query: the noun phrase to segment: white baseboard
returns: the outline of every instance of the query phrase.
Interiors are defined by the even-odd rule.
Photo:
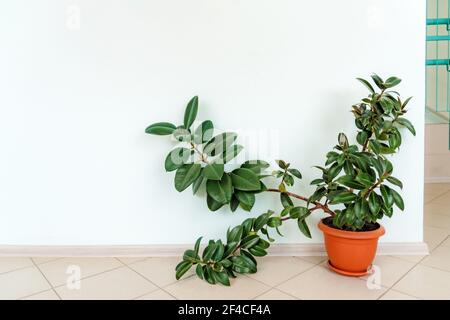
[[[426,182],[424,183],[450,183],[450,177],[425,177],[424,181]]]
[[[0,245],[0,257],[175,257],[179,257],[187,249],[192,248],[192,245],[156,245],[134,246],[26,246]],[[275,244],[271,246],[269,253],[272,256],[322,256],[326,255],[325,249],[323,244]],[[428,247],[426,243],[379,243],[377,255],[429,255]]]

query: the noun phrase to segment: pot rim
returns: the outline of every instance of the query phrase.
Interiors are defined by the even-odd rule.
[[[381,237],[385,234],[385,229],[380,223],[380,227],[378,229],[370,231],[349,231],[337,229],[330,227],[323,223],[322,218],[318,225],[319,229],[322,230],[324,234],[329,235],[336,237],[350,239],[373,239]]]

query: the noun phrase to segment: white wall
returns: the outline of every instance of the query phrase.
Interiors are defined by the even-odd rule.
[[[417,242],[422,240],[423,138],[424,116],[425,0],[333,0],[311,1],[285,0],[129,0],[50,0],[32,1],[17,0],[0,2],[0,219],[0,244],[109,244],[139,244],[192,243],[198,235],[221,237],[228,226],[242,221],[249,213],[209,212],[202,198],[192,196],[190,191],[179,195],[172,186],[173,175],[164,173],[163,161],[172,143],[166,140],[142,133],[147,124],[163,120],[181,122],[184,105],[191,96],[198,94],[201,100],[200,118],[212,118],[221,129],[272,130],[279,133],[279,154],[303,170],[306,183],[319,174],[311,166],[323,163],[325,153],[334,146],[338,131],[354,133],[353,118],[348,109],[367,92],[353,79],[375,71],[384,76],[397,75],[405,80],[399,89],[405,95],[414,95],[409,117],[418,129],[417,137],[406,136],[401,152],[395,159],[395,175],[403,180],[406,211],[382,223],[388,228],[384,242]],[[81,8],[81,29],[72,30],[65,27],[67,6],[74,4]],[[257,205],[251,216],[278,205],[274,196],[259,196]],[[287,236],[280,241],[291,243],[307,242],[292,224],[283,229]],[[322,241],[319,232],[313,227],[313,243]],[[304,183],[297,191],[310,190]],[[310,219],[313,226],[320,217],[316,216]]]

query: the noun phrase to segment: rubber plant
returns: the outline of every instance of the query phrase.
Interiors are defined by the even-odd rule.
[[[316,167],[321,175],[309,183],[316,186],[315,192],[309,196],[300,195],[287,190],[294,186],[295,180],[303,178],[300,172],[285,161],[277,160],[278,168],[272,172],[266,172],[270,165],[262,160],[247,161],[228,172],[225,165],[237,156],[244,148],[236,143],[237,135],[232,132],[214,134],[214,124],[208,119],[194,129],[193,125],[198,113],[198,97],[191,98],[186,108],[183,124],[179,126],[166,122],[152,124],[145,131],[149,134],[170,136],[184,145],[177,147],[168,154],[165,161],[165,171],[176,171],[174,182],[176,190],[182,192],[191,186],[194,194],[201,188],[206,188],[206,200],[209,210],[216,211],[228,204],[233,212],[239,207],[250,212],[259,193],[278,193],[283,210],[270,210],[256,217],[247,218],[239,225],[228,229],[225,240],[209,240],[200,253],[202,237],[197,240],[193,249],[186,251],[176,269],[176,278],[180,279],[189,270],[194,267],[198,277],[212,284],[230,285],[230,278],[235,278],[237,274],[257,273],[257,262],[255,257],[263,257],[274,240],[271,235],[274,231],[281,235],[280,228],[285,222],[294,221],[303,235],[312,237],[306,220],[313,212],[322,211],[329,215],[329,221],[333,228],[354,231],[363,230],[386,216],[391,218],[395,206],[404,211],[403,197],[393,188],[403,188],[402,182],[393,175],[393,166],[386,156],[397,153],[402,143],[401,129],[406,128],[415,136],[415,128],[405,117],[406,107],[411,98],[402,101],[399,94],[391,89],[402,81],[397,76],[384,80],[374,73],[371,77],[377,89],[366,79],[357,78],[369,90],[369,94],[352,107],[357,132],[356,143],[351,143],[344,133],[338,134],[338,143],[333,150],[327,153],[324,165]],[[269,179],[279,179],[271,183],[274,187],[267,187]]]

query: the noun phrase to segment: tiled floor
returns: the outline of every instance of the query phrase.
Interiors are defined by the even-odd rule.
[[[450,184],[432,184],[425,187],[425,239],[431,250],[431,256],[378,256],[375,264],[380,267],[381,273],[380,285],[369,288],[367,278],[350,278],[337,275],[328,270],[325,263],[325,257],[266,257],[260,265],[258,273],[233,280],[230,288],[219,286],[210,286],[199,280],[191,273],[182,281],[175,281],[173,272],[178,258],[0,258],[0,299],[192,299],[266,299],[270,300],[283,299],[378,299],[385,300],[408,299],[450,299]],[[72,284],[72,288],[65,283],[70,275],[66,273],[69,266],[79,266],[81,271],[81,280]]]

